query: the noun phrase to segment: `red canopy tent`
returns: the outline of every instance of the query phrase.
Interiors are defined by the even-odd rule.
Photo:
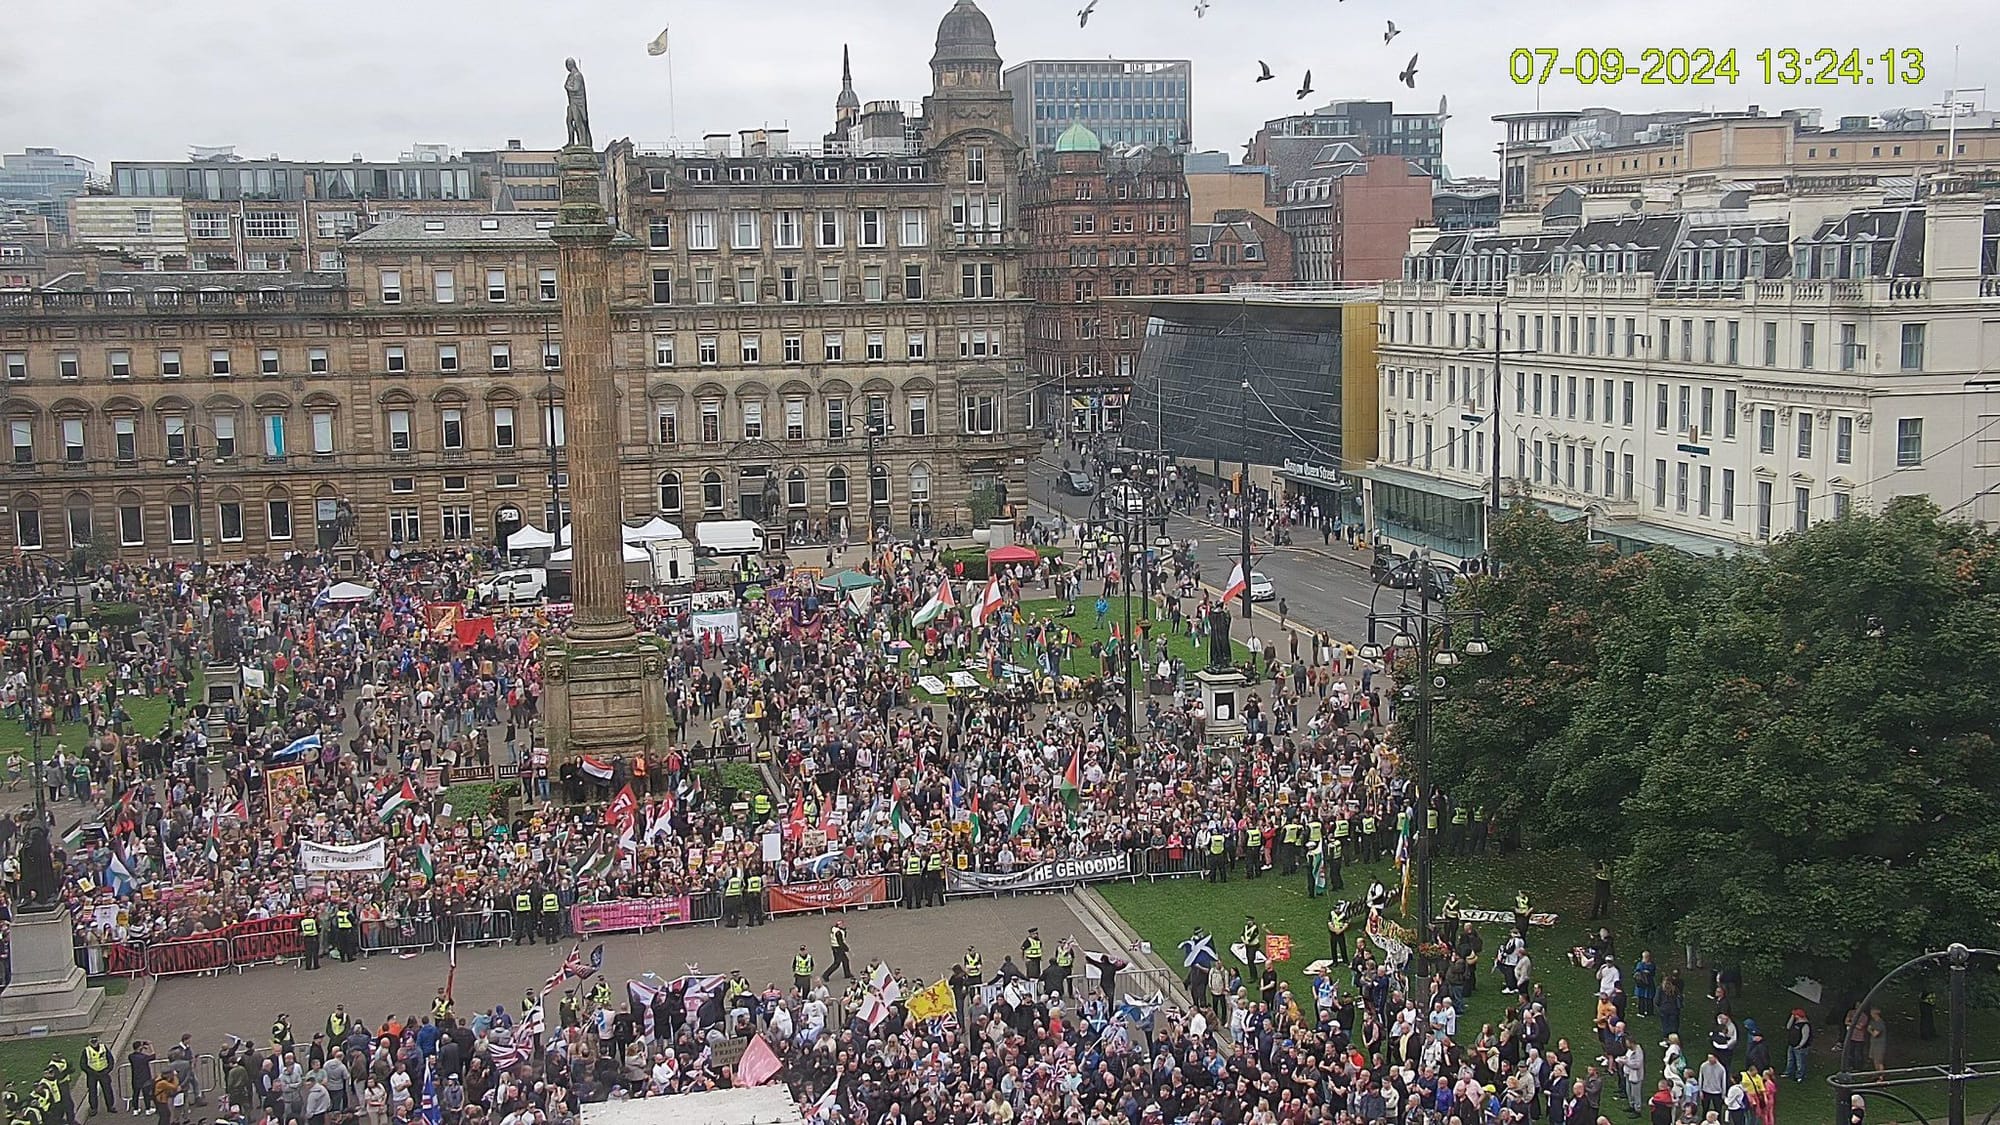
[[[1039,554],[1032,549],[1021,545],[1011,545],[989,551],[986,558],[989,564],[999,564],[1004,565],[1020,563],[1033,563],[1039,560]]]

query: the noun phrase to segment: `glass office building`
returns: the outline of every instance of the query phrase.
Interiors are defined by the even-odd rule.
[[[1052,149],[1058,137],[1073,124],[1082,123],[1113,149],[1142,144],[1184,146],[1191,141],[1191,63],[1186,60],[1031,60],[1006,69],[1002,83],[1013,96],[1017,132],[1037,151]]]

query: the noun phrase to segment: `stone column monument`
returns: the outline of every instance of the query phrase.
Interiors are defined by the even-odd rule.
[[[573,619],[566,634],[543,649],[546,721],[552,773],[583,755],[611,763],[664,748],[668,730],[660,648],[653,639],[639,637],[625,603],[618,417],[611,334],[613,246],[621,237],[608,221],[600,190],[600,158],[592,143],[584,79],[574,58],[566,61],[567,143],[558,156],[562,197],[552,236],[558,248],[568,464],[573,541]]]

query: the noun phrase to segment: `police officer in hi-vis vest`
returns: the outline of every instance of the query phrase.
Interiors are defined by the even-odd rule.
[[[99,1111],[100,1099],[106,1112],[115,1114],[120,1110],[111,1079],[114,1062],[110,1049],[105,1046],[98,1035],[93,1034],[81,1053],[80,1064],[87,1081],[88,1091],[88,1115],[95,1116]]]
[[[850,946],[844,926],[837,920],[832,923],[830,934],[830,960],[822,979],[829,981],[837,969],[844,973],[846,979],[850,981],[856,979],[849,962]]]
[[[300,917],[299,926],[302,948],[303,968],[307,970],[317,970],[320,966],[320,938],[318,917],[311,912]]]
[[[512,909],[513,944],[520,947],[524,942],[534,944],[535,900],[532,888],[524,884],[517,888],[513,896]]]
[[[1032,980],[1040,980],[1044,949],[1037,927],[1030,927],[1025,938],[1020,947],[1023,958],[1023,971],[1025,976]]]
[[[732,868],[723,886],[723,922],[726,927],[733,927],[737,925],[743,907],[744,880],[740,868]]]
[[[334,910],[334,932],[335,946],[339,951],[343,961],[351,963],[359,959],[359,923],[355,912],[350,904],[343,904]]]
[[[540,906],[540,919],[546,941],[552,945],[557,944],[560,938],[562,927],[561,915],[562,909],[559,895],[553,888],[542,891]]]
[[[761,866],[754,869],[745,881],[743,896],[743,902],[750,926],[760,926],[764,924],[764,914],[765,882]]]
[[[802,996],[809,994],[815,969],[814,960],[806,946],[801,945],[794,959],[792,973],[795,990]]]

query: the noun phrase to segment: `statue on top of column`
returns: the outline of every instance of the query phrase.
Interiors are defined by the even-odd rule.
[[[589,123],[585,80],[575,59],[570,57],[565,63],[568,73],[564,83],[567,99],[567,138],[566,147],[594,148]]]

